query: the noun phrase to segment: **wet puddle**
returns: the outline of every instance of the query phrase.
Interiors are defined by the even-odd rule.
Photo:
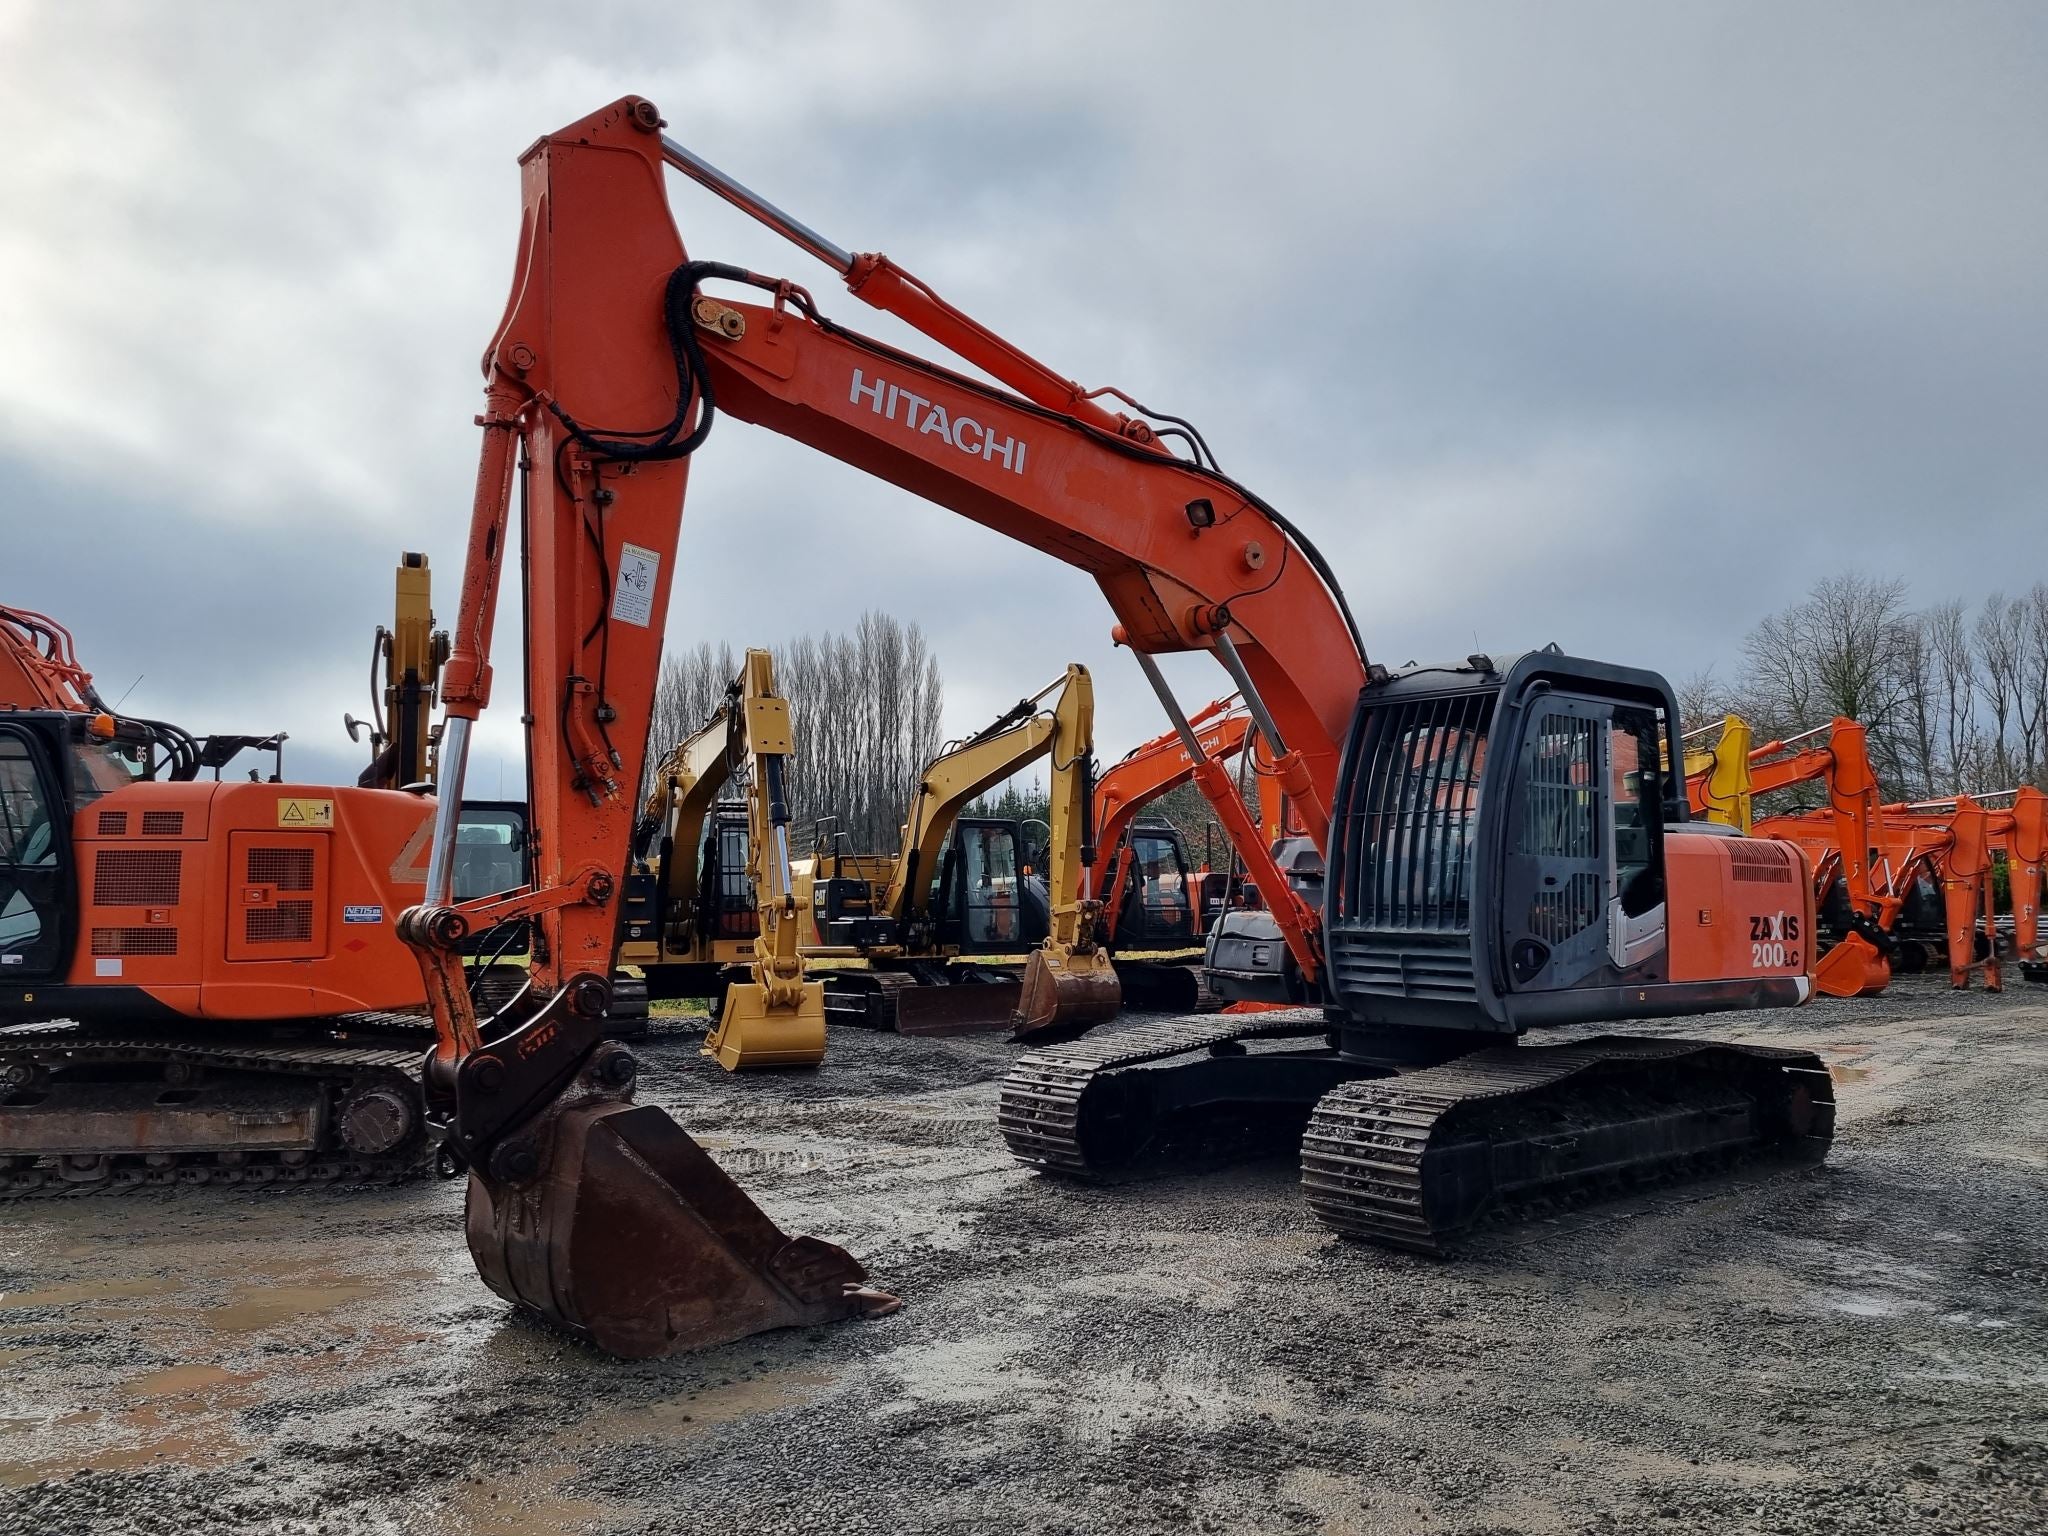
[[[591,1415],[558,1436],[557,1449],[571,1458],[587,1449],[593,1458],[618,1456],[621,1447],[637,1441],[678,1439],[703,1432],[711,1427],[815,1400],[833,1386],[838,1378],[830,1372],[809,1370],[780,1372]],[[433,1529],[451,1536],[555,1536],[615,1520],[629,1507],[624,1500],[587,1497],[564,1490],[589,1464],[567,1459],[492,1474],[481,1483],[459,1483],[445,1506],[432,1516]]]
[[[163,1277],[139,1277],[134,1279],[93,1281],[43,1287],[31,1290],[0,1292],[0,1313],[21,1308],[53,1306],[71,1306],[99,1302],[118,1302],[159,1296],[178,1289],[180,1281]]]
[[[375,1287],[363,1280],[335,1280],[320,1284],[278,1285],[245,1284],[236,1287],[225,1304],[199,1310],[207,1325],[220,1332],[246,1332],[267,1329],[346,1306],[370,1294]]]

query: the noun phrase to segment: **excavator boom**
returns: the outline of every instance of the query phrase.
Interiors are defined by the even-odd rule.
[[[602,1040],[618,914],[673,577],[687,461],[711,420],[686,378],[662,304],[684,255],[667,208],[651,110],[629,100],[533,147],[522,159],[524,214],[510,301],[486,355],[482,446],[457,621],[444,678],[441,783],[424,899],[399,925],[420,960],[438,1036],[427,1089],[447,1125],[447,1146],[470,1170],[467,1229],[472,1255],[494,1290],[615,1353],[643,1356],[702,1346],[765,1329],[889,1309],[895,1299],[865,1289],[862,1267],[830,1243],[784,1236],[662,1111],[630,1104],[637,1069],[630,1051]],[[486,902],[451,903],[451,875],[470,732],[492,695],[492,631],[517,503],[522,559],[534,883]],[[481,1028],[462,975],[460,944],[470,932],[519,918],[535,928],[531,988]]]

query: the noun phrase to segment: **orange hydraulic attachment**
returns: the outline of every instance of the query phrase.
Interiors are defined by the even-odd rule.
[[[1755,823],[1755,835],[1780,837],[1800,844],[1817,871],[1826,856],[1836,858],[1851,910],[1852,929],[1818,959],[1814,974],[1816,991],[1838,997],[1873,995],[1884,990],[1892,976],[1885,945],[1903,897],[1879,890],[1872,882],[1872,858],[1884,843],[1881,798],[1867,748],[1867,733],[1860,723],[1838,715],[1828,725],[1792,738],[1765,743],[1749,752],[1749,792],[1755,797],[1802,782],[1822,781],[1831,802],[1824,818],[1772,818]],[[1793,745],[1825,733],[1825,745],[1792,751]]]

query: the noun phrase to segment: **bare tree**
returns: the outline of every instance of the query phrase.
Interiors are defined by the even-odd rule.
[[[852,635],[803,636],[777,653],[778,684],[790,701],[798,748],[790,776],[790,793],[801,846],[821,835],[840,838],[856,852],[893,849],[918,773],[939,748],[944,685],[938,663],[919,627],[873,611],[862,616]]]
[[[2048,779],[2048,582],[2036,582],[2025,597],[2017,679],[2017,706],[2014,714],[2020,731],[2021,759],[2016,765],[2018,778],[2038,785]]]
[[[1878,771],[1889,784],[1916,785],[1918,695],[1925,676],[1918,619],[1906,608],[1906,583],[1899,579],[1879,580],[1854,571],[1820,580],[1802,601],[1761,621],[1744,642],[1746,665],[1742,702],[1755,727],[1778,737],[1818,726],[1836,714],[1864,723]]]
[[[1976,697],[1978,669],[1962,599],[1950,599],[1926,610],[1922,621],[1932,659],[1932,692],[1939,736],[1940,765],[1927,789],[1934,794],[1962,791],[1975,783],[1984,747],[1977,725]]]
[[[1689,731],[1714,724],[1737,706],[1733,691],[1724,686],[1710,667],[1681,680],[1676,687],[1682,729]]]
[[[730,644],[721,644],[715,650],[709,642],[701,642],[695,646],[665,655],[652,709],[647,756],[643,771],[642,799],[649,788],[654,768],[674,745],[699,728],[722,701],[727,687],[740,670],[738,660]]]
[[[850,635],[806,636],[773,648],[777,687],[790,702],[796,749],[787,779],[797,848],[808,848],[819,823],[845,833],[855,851],[893,849],[917,772],[938,751],[944,690],[939,666],[921,630],[879,613],[868,613]],[[650,769],[674,744],[698,729],[722,703],[741,666],[732,645],[702,642],[666,657],[655,701],[649,748]]]
[[[2025,608],[2022,602],[2007,599],[2003,592],[1994,592],[1985,599],[1974,629],[1979,664],[1978,685],[1981,697],[1990,714],[1989,752],[1983,767],[2003,787],[2006,780],[2018,776],[2018,760],[2013,741],[2014,718],[2021,694],[2025,633]]]

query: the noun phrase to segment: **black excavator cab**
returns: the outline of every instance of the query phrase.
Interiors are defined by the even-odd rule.
[[[1216,991],[1308,1006],[1239,1020],[1201,1020],[1025,1057],[1006,1080],[1000,1114],[1005,1138],[1019,1159],[1068,1176],[1104,1177],[1190,1136],[1298,1135],[1304,1189],[1315,1214],[1340,1233],[1438,1253],[1487,1220],[1762,1157],[1807,1161],[1824,1155],[1833,1131],[1833,1094],[1827,1068],[1810,1052],[1686,1039],[1605,1035],[1542,1047],[1515,1044],[1529,1028],[1798,1004],[1810,995],[1811,882],[1797,849],[1687,818],[1674,696],[1660,676],[1546,652],[1376,674],[1361,695],[1341,763],[1322,894],[1323,974],[1305,981],[1267,913],[1230,911],[1216,924],[1208,949]]]

